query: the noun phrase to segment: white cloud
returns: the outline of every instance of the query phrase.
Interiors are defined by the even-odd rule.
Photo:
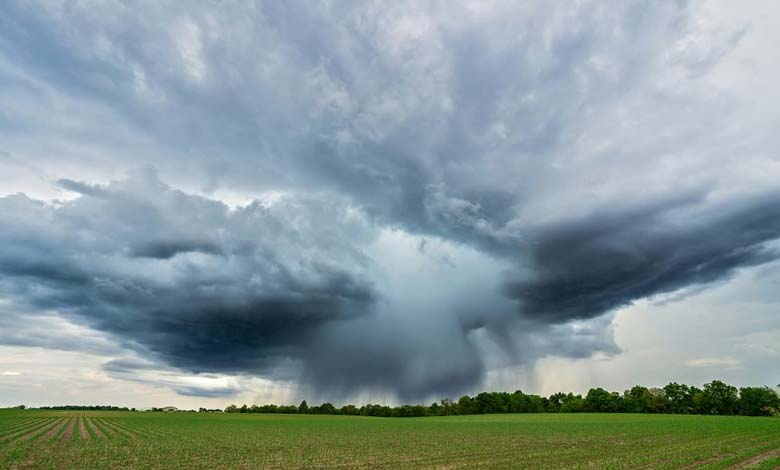
[[[199,82],[204,79],[207,71],[207,67],[203,55],[203,45],[201,29],[198,24],[188,19],[183,19],[175,23],[172,33],[173,38],[178,48],[185,69],[194,81]]]
[[[713,358],[700,358],[687,360],[685,364],[690,367],[706,367],[710,368],[715,367],[725,367],[729,368],[741,366],[741,361],[738,360],[731,357],[715,357]]]

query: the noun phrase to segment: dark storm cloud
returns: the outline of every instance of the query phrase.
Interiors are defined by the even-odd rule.
[[[64,189],[81,194],[97,197],[105,196],[106,194],[100,186],[88,184],[82,182],[69,179],[60,179],[56,183]]]
[[[168,259],[180,253],[197,252],[212,254],[220,254],[219,247],[212,243],[193,240],[155,240],[146,242],[131,249],[132,256],[153,258]]]
[[[7,296],[30,309],[51,309],[126,341],[145,347],[167,363],[193,371],[264,371],[273,366],[273,358],[298,357],[313,333],[327,323],[370,314],[375,300],[373,285],[359,274],[364,260],[345,244],[341,230],[361,231],[358,225],[333,226],[331,222],[345,216],[335,204],[325,207],[314,200],[265,207],[258,203],[232,210],[219,203],[165,188],[151,173],[82,194],[81,198],[54,208],[18,195],[0,199],[0,218],[13,224],[0,234],[0,285]],[[189,234],[176,241],[177,233],[197,234],[210,242],[188,242]]]
[[[521,302],[523,314],[545,322],[563,322],[573,319],[591,318],[643,298],[724,279],[734,273],[735,269],[766,263],[780,257],[780,252],[765,244],[780,237],[780,194],[735,201],[727,201],[705,208],[681,201],[666,202],[632,210],[613,209],[544,227],[529,237],[528,250],[532,262],[533,276],[526,281],[508,283],[504,288],[507,294]]]
[[[210,389],[194,386],[168,385],[177,393],[184,396],[199,397],[209,398],[228,397],[236,395],[241,389],[238,387],[223,387]]]
[[[335,400],[361,390],[393,393],[407,401],[468,391],[483,379],[488,365],[479,348],[480,342],[500,342],[520,361],[556,352],[575,357],[616,349],[608,337],[583,336],[558,327],[555,342],[547,339],[553,330],[542,322],[518,325],[515,305],[495,294],[492,278],[470,283],[468,300],[449,307],[453,293],[442,283],[431,284],[436,301],[409,301],[418,293],[397,291],[376,285],[382,271],[365,251],[378,238],[378,230],[360,210],[342,204],[336,195],[282,197],[274,202],[255,202],[233,209],[215,201],[170,189],[148,170],[109,185],[92,187],[72,201],[49,205],[19,195],[0,198],[0,218],[13,222],[0,236],[0,293],[27,311],[56,311],[71,321],[105,333],[123,347],[155,359],[151,362],[119,359],[108,362],[103,369],[113,377],[162,384],[186,395],[225,396],[236,392],[236,385],[200,388],[169,378],[174,372],[252,374],[298,381],[311,395]],[[78,349],[78,338],[72,335],[45,337],[35,335],[2,341],[61,349]],[[421,253],[419,243],[411,243],[408,252],[451,274],[453,262],[441,262],[439,249],[429,241]],[[180,237],[171,253],[160,250],[139,257],[138,246],[156,246],[162,240],[175,240]],[[195,233],[206,245],[189,243]],[[13,322],[35,322],[34,317],[20,317]]]
[[[506,284],[503,298],[494,291],[500,277],[472,280],[461,294],[447,281],[400,292],[377,284],[379,268],[365,250],[378,239],[378,229],[365,214],[331,194],[284,196],[274,202],[256,201],[233,210],[219,202],[170,189],[149,170],[85,193],[73,201],[49,205],[19,195],[0,198],[0,219],[12,221],[0,235],[0,288],[5,297],[27,310],[57,311],[72,321],[106,333],[126,347],[155,358],[155,367],[171,366],[192,373],[255,374],[298,381],[313,396],[336,399],[364,390],[392,392],[405,401],[469,392],[495,363],[484,347],[503,352],[502,364],[523,364],[550,354],[576,358],[618,352],[607,320],[573,327],[569,321],[596,318],[637,299],[724,279],[736,269],[768,262],[779,256],[765,245],[780,236],[780,199],[776,194],[715,200],[685,194],[633,207],[602,209],[580,217],[526,224],[521,235],[490,223],[481,206],[431,190],[428,204],[449,223],[469,227],[479,236],[457,238],[510,266],[528,262],[523,279]],[[227,396],[236,392],[236,385],[200,388],[151,375],[145,382],[162,383],[184,395]],[[445,281],[452,273],[452,264],[436,262],[437,248],[416,238],[407,251],[440,270]],[[24,336],[2,340],[7,343],[74,349],[73,336]],[[106,364],[106,372],[127,380],[147,367],[118,361]],[[433,300],[410,300],[433,288]],[[163,248],[139,253],[140,246]]]

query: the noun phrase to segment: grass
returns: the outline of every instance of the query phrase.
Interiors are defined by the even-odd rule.
[[[425,418],[379,418],[342,416],[117,412],[77,412],[0,410],[0,469],[186,468],[190,469],[311,468],[515,468],[780,468],[780,419],[739,417],[608,414],[564,414],[490,415]],[[87,434],[79,432],[81,419]]]

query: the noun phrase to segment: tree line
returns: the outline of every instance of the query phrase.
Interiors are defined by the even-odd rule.
[[[375,404],[369,404],[358,407],[350,404],[337,408],[331,402],[310,407],[304,399],[299,406],[289,405],[230,405],[224,411],[228,413],[263,413],[353,415],[388,417],[414,417],[506,413],[575,413],[588,412],[611,413],[654,413],[763,416],[780,416],[780,397],[771,387],[746,387],[738,388],[715,379],[701,388],[673,382],[661,388],[650,388],[638,385],[626,390],[622,394],[592,387],[585,396],[571,393],[556,393],[546,397],[520,392],[482,392],[473,397],[466,395],[455,401],[443,399],[430,405],[406,405],[394,407]]]
[[[98,411],[136,411],[136,409],[134,408],[111,406],[112,405],[59,405],[55,406],[41,406],[36,409],[43,410],[78,410],[87,411],[91,410]],[[24,409],[24,404],[16,408]]]

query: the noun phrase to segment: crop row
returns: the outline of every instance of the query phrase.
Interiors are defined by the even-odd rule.
[[[61,437],[63,441],[70,440],[74,435],[81,439],[130,438],[141,438],[150,439],[162,437],[164,433],[135,424],[127,423],[121,420],[116,419],[77,416],[73,417],[38,417],[5,421],[0,423],[0,443],[37,440],[48,441],[55,437]]]

